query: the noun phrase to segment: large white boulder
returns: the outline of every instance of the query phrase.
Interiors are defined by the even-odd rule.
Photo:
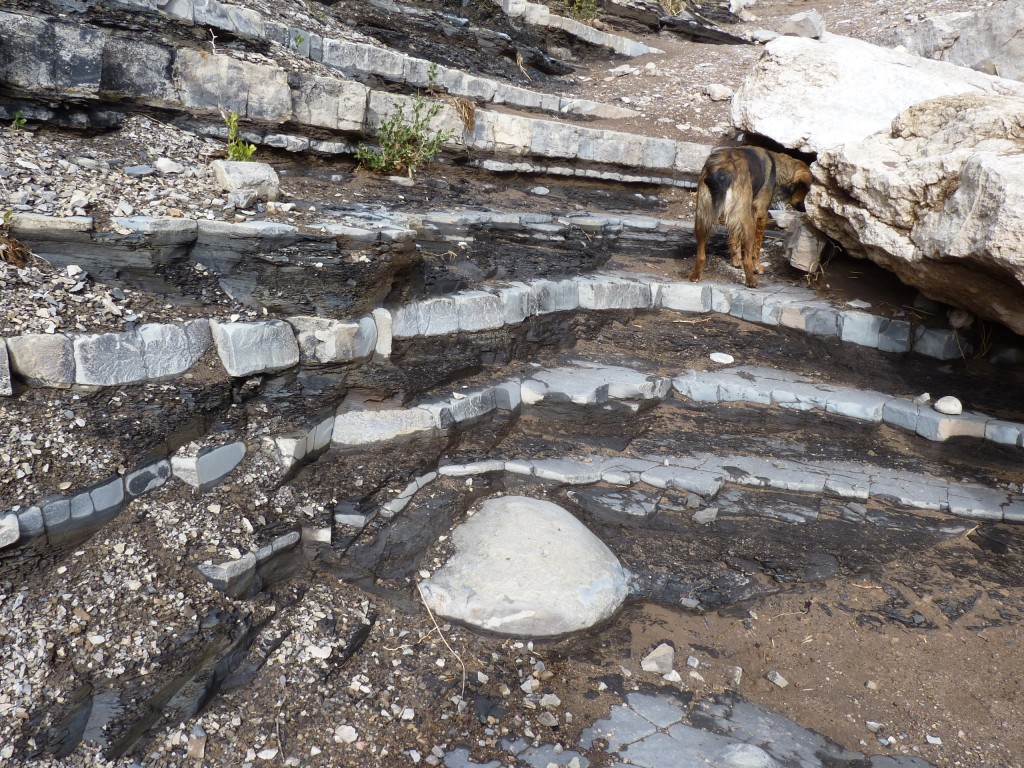
[[[929,296],[1005,324],[1018,333],[1024,333],[1024,149],[1024,99],[969,93],[927,101],[904,111],[887,131],[822,152],[813,168],[816,180],[805,202],[807,214],[816,227],[839,242],[848,252],[870,258]]]
[[[451,537],[456,550],[449,561],[420,585],[426,604],[437,614],[492,632],[533,637],[554,636],[586,629],[613,615],[627,596],[627,573],[607,546],[566,510],[548,501],[512,496],[488,499],[476,513],[456,528]]]
[[[247,161],[214,160],[211,165],[215,175],[215,179],[224,191],[231,192],[243,190],[254,190],[258,198],[265,201],[276,201],[280,193],[279,177],[273,167],[266,163]]]
[[[733,98],[730,119],[739,130],[768,137],[789,148],[815,153],[844,143],[861,140],[879,131],[888,129],[893,118],[909,107],[924,100],[961,93],[1024,96],[1023,83],[991,76],[959,66],[869,44],[859,40],[826,33],[818,40],[783,35],[769,43]]]
[[[1009,79],[1024,80],[1024,5],[1018,0],[1003,0],[976,11],[930,16],[913,26],[904,38],[903,44],[910,51],[922,56],[938,59]]]

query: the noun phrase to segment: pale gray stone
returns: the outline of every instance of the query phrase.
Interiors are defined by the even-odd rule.
[[[656,647],[641,660],[641,667],[644,671],[653,672],[659,674],[666,674],[672,671],[674,664],[675,649],[670,645],[666,643],[662,643]]]
[[[185,47],[177,47],[175,53],[172,76],[180,106],[190,110],[216,115],[220,110],[256,120],[278,123],[291,119],[291,91],[289,87],[287,71],[277,65],[254,64],[224,54],[212,55],[207,51]]]
[[[503,306],[504,318],[504,324],[511,325],[523,322],[526,318],[537,314],[538,309],[536,297],[531,286],[525,283],[513,283],[495,290]]]
[[[535,637],[554,636],[585,629],[611,616],[620,607],[628,592],[625,570],[605,545],[567,511],[551,503],[524,497],[509,496],[489,499],[451,534],[455,552],[448,562],[420,585],[425,602],[437,614],[498,633]]]
[[[904,353],[910,350],[910,341],[911,327],[908,322],[899,320],[891,320],[887,323],[882,323],[879,334],[878,347],[880,351]]]
[[[298,75],[300,86],[292,89],[292,110],[297,123],[339,131],[360,132],[365,124],[369,90],[366,86],[353,80],[312,75]]]
[[[865,312],[853,311],[845,311],[840,313],[840,340],[871,348],[879,348],[879,336],[882,329],[888,323],[888,319]]]
[[[71,519],[79,521],[92,517],[96,511],[90,495],[87,491],[71,497],[69,501]]]
[[[18,512],[18,522],[21,535],[24,538],[33,538],[45,534],[45,527],[44,520],[41,508],[37,506],[33,506]]]
[[[930,59],[937,59],[1009,79],[1024,80],[1024,12],[1018,3],[1010,1],[989,3],[967,12],[957,12],[938,15],[929,14],[912,25],[904,38],[903,44],[911,52]]]
[[[883,420],[883,409],[885,405],[891,398],[886,395],[876,392],[848,389],[844,389],[828,397],[825,408],[828,413],[833,413],[864,421],[879,422]]]
[[[287,321],[294,329],[301,359],[321,363],[346,362],[365,358],[372,355],[377,341],[377,329],[372,317],[364,317],[355,322],[346,322],[314,316],[287,317]]]
[[[965,340],[961,339],[955,331],[936,329],[919,329],[913,347],[914,351],[919,354],[943,360],[964,358],[971,352],[969,343]]]
[[[577,284],[572,278],[558,281],[544,280],[534,281],[531,286],[537,301],[537,314],[544,314],[562,311],[573,311],[579,308],[579,297]]]
[[[391,357],[393,334],[393,317],[390,311],[383,308],[376,308],[370,313],[376,327],[376,342],[374,348],[375,354],[385,359]]]
[[[678,311],[701,313],[706,313],[712,311],[712,290],[710,286],[702,283],[693,283],[687,282],[662,283],[653,285],[655,292],[654,305]]]
[[[993,442],[1007,445],[1020,446],[1024,435],[1024,424],[993,419],[986,424],[985,433],[985,438]]]
[[[71,517],[70,501],[66,498],[56,498],[52,500],[41,503],[42,514],[45,527],[48,534],[60,532],[68,525]]]
[[[500,460],[486,460],[467,464],[452,464],[439,467],[438,471],[439,475],[456,477],[473,476],[493,472],[500,472],[505,470],[505,462]]]
[[[872,477],[869,492],[871,498],[895,503],[903,506],[921,509],[940,511],[948,508],[948,485],[945,479],[922,476],[903,476],[894,474],[889,476],[883,475]]]
[[[454,297],[447,296],[431,298],[405,304],[393,311],[392,335],[395,339],[423,336],[448,335],[458,332],[459,328],[457,307]]]
[[[245,553],[241,558],[219,564],[211,564],[205,563],[198,566],[199,571],[213,587],[231,596],[240,596],[251,586],[256,577],[257,560],[255,553]]]
[[[117,228],[129,230],[130,234],[140,236],[144,242],[153,246],[180,245],[195,242],[198,234],[198,223],[192,219],[168,217],[134,216],[130,217],[112,217]]]
[[[211,321],[218,354],[229,376],[247,376],[257,373],[271,372],[289,368],[297,364],[300,358],[298,345],[291,327],[280,319],[247,323],[222,323]]]
[[[135,331],[124,333],[84,334],[73,337],[73,344],[77,385],[106,386],[135,383],[148,379],[143,356],[143,342]]]
[[[464,332],[473,332],[501,328],[505,322],[505,306],[498,295],[485,291],[464,291],[454,295],[458,330]]]
[[[983,415],[970,412],[959,415],[945,415],[928,408],[922,408],[919,413],[917,429],[917,434],[934,441],[943,441],[953,437],[962,436],[980,438],[985,438],[987,423],[991,420]]]
[[[916,432],[921,406],[912,401],[893,398],[886,402],[883,407],[882,420],[891,425]]]
[[[494,389],[489,387],[481,390],[459,393],[461,397],[454,396],[445,401],[455,422],[459,423],[481,417],[492,411],[497,407]]]
[[[212,342],[211,328],[208,321],[199,319],[185,322],[181,325],[171,324],[142,324],[137,331],[142,350],[143,362],[148,380],[158,380],[172,378],[183,373],[193,366],[208,350]]]
[[[594,380],[608,385],[608,397],[616,399],[660,400],[665,398],[672,389],[672,381],[667,377],[646,374],[629,368],[618,366],[607,366],[585,361],[572,361],[579,368],[578,375],[586,379]],[[559,369],[572,375],[572,369]]]
[[[578,301],[581,308],[593,310],[617,310],[647,308],[652,307],[650,286],[644,283],[624,279],[612,276],[576,277]]]
[[[786,19],[779,30],[781,34],[807,38],[819,39],[825,33],[825,26],[823,18],[816,9],[798,13],[791,16]]]
[[[398,438],[437,431],[440,425],[432,414],[424,408],[411,408],[374,411],[351,411],[338,413],[335,420],[332,442],[342,446],[359,446],[388,441]]]
[[[16,513],[10,512],[0,514],[0,549],[5,548],[17,543],[21,537],[21,532],[19,522],[19,517]]]
[[[673,379],[673,386],[679,394],[695,402],[710,403],[716,403],[720,401],[719,384],[719,379],[713,374],[697,371],[690,371]]]
[[[568,459],[539,459],[532,462],[533,466],[533,475],[540,478],[568,485],[584,485],[598,482],[601,478],[603,467],[603,463],[599,461],[593,461],[589,463]]]
[[[713,498],[722,488],[724,481],[723,475],[717,473],[683,467],[660,465],[641,473],[641,481],[655,488],[664,489],[671,487],[680,488],[689,491],[705,498]]]
[[[960,400],[953,396],[946,396],[938,398],[933,405],[934,410],[942,414],[951,415],[957,415],[962,414],[963,408]]]
[[[1003,521],[1003,508],[1008,502],[1008,496],[1006,492],[976,485],[958,484],[951,483],[948,488],[948,503],[950,513],[957,516],[975,519]]]
[[[194,455],[173,455],[170,460],[174,476],[186,483],[202,491],[206,491],[217,485],[234,469],[239,465],[246,455],[247,449],[243,442],[237,441],[210,449],[205,449]]]
[[[827,243],[827,239],[815,228],[806,224],[801,224],[793,228],[789,233],[786,240],[786,259],[794,268],[812,275],[816,273],[820,267],[821,256]]]
[[[557,369],[549,371],[542,371],[521,383],[521,401],[528,405],[534,405],[544,400],[555,402],[568,402],[578,405],[592,405],[606,402],[608,398],[609,384],[598,379],[583,378],[571,369]]]
[[[73,341],[64,335],[29,334],[7,338],[6,342],[11,370],[28,384],[37,387],[46,387],[69,388],[75,383],[75,358]]]
[[[13,389],[6,342],[4,338],[0,336],[0,396],[9,396],[13,394]]]
[[[521,383],[518,381],[510,381],[499,384],[494,387],[495,407],[502,410],[511,411],[515,411],[519,409],[521,402]]]
[[[217,182],[224,191],[231,192],[247,189],[255,191],[259,199],[265,201],[276,201],[280,194],[280,183],[277,173],[269,164],[258,162],[243,162],[223,160],[215,160],[211,165]]]

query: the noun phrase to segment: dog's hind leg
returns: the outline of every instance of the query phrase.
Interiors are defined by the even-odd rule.
[[[706,246],[713,230],[713,224],[709,225],[698,215],[695,221],[695,234],[697,246],[696,251],[696,255],[693,269],[689,276],[690,282],[696,282],[701,280],[706,260]]]
[[[760,253],[756,240],[756,227],[755,222],[749,219],[745,219],[742,231],[742,241],[743,245],[742,264],[744,270],[746,286],[753,288],[759,287],[759,283],[755,275],[755,259],[759,260]]]
[[[689,276],[690,281],[695,282],[701,280],[706,260],[706,249],[707,243],[713,232],[715,224],[719,216],[720,203],[716,198],[717,187],[712,189],[708,184],[708,174],[702,173],[698,186],[697,200],[694,230],[697,245],[696,254],[693,270]],[[721,182],[721,176],[714,173],[709,175],[711,183]]]
[[[762,216],[758,215],[755,223],[754,242],[752,256],[754,263],[754,268],[757,274],[764,274],[764,268],[761,262],[761,252],[765,230],[767,223],[767,216]]]

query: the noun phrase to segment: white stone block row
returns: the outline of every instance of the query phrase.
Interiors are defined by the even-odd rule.
[[[918,405],[911,400],[889,396],[882,393],[824,384],[807,377],[767,368],[738,367],[711,372],[691,370],[673,379],[673,385],[678,393],[691,400],[704,403],[741,402],[778,406],[795,410],[820,410],[867,422],[880,422],[911,431],[932,441],[942,441],[955,437],[971,437],[1024,447],[1024,424],[994,419],[979,413],[967,412],[957,415],[942,414],[927,405]]]
[[[525,23],[537,26],[545,26],[563,30],[568,34],[591,44],[606,47],[617,53],[632,57],[653,53],[664,53],[660,49],[654,48],[634,40],[602,31],[574,19],[553,14],[547,5],[519,0],[495,0],[496,4],[501,6],[507,16],[520,19]]]
[[[500,471],[532,477],[566,485],[585,485],[602,482],[623,486],[643,483],[659,489],[680,488],[709,499],[715,497],[725,484],[830,496],[842,499],[865,501],[871,498],[908,508],[948,512],[958,517],[999,521],[1024,522],[1024,496],[970,483],[951,483],[942,478],[862,464],[831,461],[801,461],[734,455],[693,454],[681,457],[590,457],[524,460],[489,460],[439,468],[441,476],[463,477]],[[403,495],[403,508],[414,491]]]
[[[215,447],[202,449],[189,447],[170,457],[170,465],[174,476],[183,482],[202,491],[207,491],[218,484],[239,465],[246,455],[247,449],[243,442],[237,441]]]

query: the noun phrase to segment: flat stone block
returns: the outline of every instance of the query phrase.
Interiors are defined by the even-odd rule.
[[[76,383],[81,385],[108,386],[134,383],[146,380],[147,375],[143,357],[143,343],[136,332],[122,333],[86,334],[73,337],[76,375]]]
[[[216,565],[202,563],[198,568],[200,572],[214,588],[236,598],[245,593],[255,580],[257,563],[256,555],[252,552],[244,554],[241,558]]]
[[[869,491],[871,498],[894,503],[902,506],[920,509],[940,511],[948,508],[948,489],[946,480],[922,477],[909,479],[881,477],[872,479]]]
[[[734,317],[755,323],[761,323],[764,304],[765,294],[759,290],[744,288],[735,288],[728,313]]]
[[[916,353],[943,360],[966,358],[970,351],[970,346],[966,340],[961,340],[954,331],[935,329],[918,329],[913,348]]]
[[[768,405],[772,402],[770,383],[755,378],[751,379],[745,376],[724,374],[717,374],[719,395],[719,402],[747,402]]]
[[[537,314],[538,309],[536,297],[531,286],[525,283],[513,283],[513,284],[496,289],[496,293],[503,306],[503,316],[504,324],[511,325],[523,322],[526,318]]]
[[[335,444],[346,446],[358,446],[388,441],[400,437],[404,437],[437,430],[440,426],[430,412],[422,408],[412,408],[375,411],[350,411],[337,414],[332,439]]]
[[[294,433],[275,437],[274,441],[282,466],[286,468],[290,468],[303,459],[307,452],[307,447],[308,441],[306,433]]]
[[[466,464],[454,464],[439,467],[438,474],[442,476],[462,477],[467,476],[473,476],[493,472],[498,472],[505,471],[505,462],[498,460],[485,460]]]
[[[579,369],[579,376],[608,384],[608,396],[613,399],[622,400],[637,400],[664,399],[672,389],[672,383],[669,378],[655,375],[649,375],[632,369],[619,366],[605,366],[584,361],[572,361]],[[568,372],[572,374],[572,369],[560,369]]]
[[[570,402],[577,405],[592,405],[607,402],[609,390],[609,384],[593,379],[586,379],[567,369],[557,369],[549,371],[543,371],[522,383],[521,390],[522,403],[531,405],[547,400],[554,402]]]
[[[805,311],[805,329],[807,333],[824,336],[837,336],[839,332],[839,313],[836,309],[829,307],[816,307]]]
[[[9,512],[0,514],[0,549],[5,548],[17,543],[21,537],[21,531],[19,523],[19,516],[15,513]]]
[[[210,164],[217,182],[224,191],[231,192],[246,189],[255,190],[259,199],[265,201],[276,201],[280,193],[280,184],[278,176],[273,167],[266,163],[256,162],[243,162],[223,160],[215,160]]]
[[[1009,502],[1003,506],[1003,519],[1009,523],[1024,523],[1024,497],[1018,496],[1011,496]]]
[[[163,485],[172,476],[171,463],[164,458],[151,464],[134,470],[126,474],[124,478],[124,487],[129,497],[134,498],[145,494]]]
[[[58,498],[41,504],[42,516],[47,533],[56,532],[67,526],[71,518],[70,500],[66,498]]]
[[[916,432],[917,430],[921,406],[910,400],[892,398],[884,404],[882,414],[882,420],[890,425]]]
[[[584,485],[598,482],[601,478],[603,463],[599,461],[589,463],[567,459],[543,459],[533,461],[533,474],[539,478],[569,485]]]
[[[723,314],[730,314],[732,299],[734,291],[732,287],[714,284],[710,284],[711,292],[712,311]]]
[[[89,497],[92,501],[92,506],[99,520],[109,520],[120,512],[125,502],[125,485],[123,480],[116,475],[107,481],[101,483],[89,489]]]
[[[534,468],[533,462],[521,460],[504,461],[504,468],[506,472],[513,474],[528,476],[533,476]]]
[[[7,338],[6,343],[11,370],[29,385],[36,387],[46,387],[69,388],[75,383],[75,361],[74,346],[70,338],[60,334],[29,334]]]
[[[713,498],[719,491],[724,483],[724,477],[720,474],[694,469],[689,469],[682,467],[661,465],[641,473],[641,481],[656,488],[665,489],[670,487],[681,488],[706,498]]]
[[[605,460],[601,480],[610,484],[624,486],[629,486],[640,481],[642,473],[659,465],[656,461],[626,457],[619,457]]]
[[[999,521],[1003,521],[1003,508],[1008,502],[1008,494],[1004,491],[1000,491],[986,487],[963,484],[950,484],[948,488],[948,500],[949,510],[951,514],[966,518]]]
[[[534,281],[531,286],[536,297],[538,309],[536,314],[544,314],[562,311],[576,311],[579,307],[579,298],[577,282],[571,279],[558,281],[542,280]]]
[[[18,512],[18,521],[20,533],[22,538],[33,538],[45,534],[45,527],[44,520],[41,508],[37,506],[33,506]]]
[[[1020,446],[1023,438],[1024,440],[1024,424],[1013,422],[998,420],[991,420],[986,424],[985,431],[985,438],[993,442],[1007,445]]]
[[[287,322],[294,328],[301,359],[322,363],[345,362],[366,358],[372,355],[377,341],[377,329],[372,317],[364,317],[355,322],[344,322],[327,318],[304,316],[288,318]]]
[[[613,277],[576,277],[579,303],[580,308],[595,310],[619,310],[648,308],[652,306],[650,286],[646,284]]]
[[[493,388],[486,389],[463,393],[458,393],[465,396],[450,398],[447,403],[455,422],[459,423],[481,417],[497,408],[495,394]]]
[[[899,320],[891,320],[882,324],[880,328],[877,348],[881,351],[900,353],[909,352],[911,327],[908,322]]]
[[[70,511],[71,519],[77,521],[81,522],[93,516],[95,512],[95,508],[88,492],[84,492],[76,495],[70,498]]]
[[[871,348],[878,348],[880,331],[889,323],[888,319],[864,312],[856,311],[845,311],[840,313],[840,340]]]
[[[823,489],[825,493],[834,497],[864,501],[870,497],[870,477],[866,474],[847,472],[831,472],[825,481]]]
[[[883,409],[891,397],[875,392],[849,389],[845,389],[830,395],[826,403],[826,412],[845,416],[863,421],[874,422],[881,422],[883,418]]]
[[[505,322],[505,306],[499,296],[485,291],[464,291],[453,296],[456,306],[458,331],[467,332],[472,332],[501,328]]]
[[[950,438],[961,436],[981,438],[985,437],[987,424],[992,419],[982,414],[969,412],[959,415],[948,415],[942,414],[929,407],[924,407],[920,409],[916,433],[927,439],[937,441],[943,441]]]
[[[391,312],[383,308],[376,308],[370,313],[376,329],[376,343],[374,349],[375,354],[383,358],[389,358],[392,351],[393,329],[393,318]]]
[[[256,373],[271,372],[287,369],[298,364],[300,357],[298,345],[291,327],[280,319],[248,323],[222,323],[211,321],[213,336],[219,356],[228,374],[235,377],[248,376]]]
[[[509,411],[514,411],[518,410],[521,404],[521,383],[517,381],[512,381],[499,384],[494,387],[495,407],[502,410]]]
[[[692,371],[673,379],[673,386],[679,394],[695,402],[708,403],[718,403],[720,399],[719,386],[719,379],[716,375],[698,371]]]
[[[144,369],[149,380],[160,380],[176,377],[189,369],[207,352],[212,342],[211,326],[207,320],[198,319],[185,322],[181,325],[173,324],[142,324],[137,331],[141,347]]]
[[[13,394],[12,382],[6,342],[4,338],[0,336],[0,396],[9,396]]]
[[[686,282],[663,283],[654,285],[656,298],[654,302],[657,306],[678,311],[700,313],[706,313],[712,311],[712,289],[709,285],[698,283]]]

